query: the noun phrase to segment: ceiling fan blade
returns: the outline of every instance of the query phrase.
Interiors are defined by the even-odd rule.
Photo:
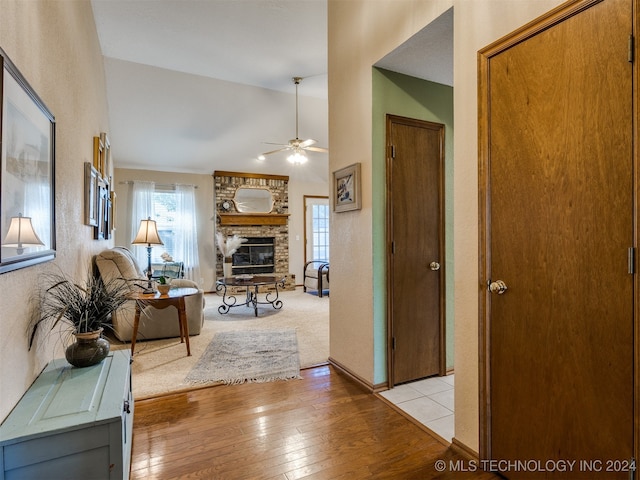
[[[283,143],[267,142],[261,142],[261,143],[269,145],[278,145],[283,147],[287,147],[290,145],[288,144]]]
[[[291,149],[287,146],[288,147],[285,147],[275,150],[263,153],[261,154],[264,155],[264,156],[276,153],[283,151],[285,151]]]
[[[312,139],[308,139],[301,142],[299,142],[299,147],[304,148],[308,147],[309,146],[313,145],[318,142],[317,141]]]
[[[306,147],[305,150],[313,151],[315,152],[328,153],[328,149],[327,148],[319,147]]]

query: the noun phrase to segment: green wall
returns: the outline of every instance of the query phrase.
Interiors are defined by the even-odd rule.
[[[373,157],[372,161],[373,221],[373,252],[374,336],[374,384],[384,383],[387,378],[387,360],[386,355],[387,327],[385,293],[386,258],[385,253],[385,233],[386,197],[385,192],[386,170],[385,150],[386,130],[386,115],[391,114],[445,124],[445,254],[446,294],[446,362],[448,370],[453,368],[454,348],[453,214],[453,87],[426,81],[405,75],[380,69],[373,68],[372,76],[373,106]]]

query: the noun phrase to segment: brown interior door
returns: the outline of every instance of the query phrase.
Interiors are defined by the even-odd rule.
[[[443,215],[442,211],[444,144],[444,125],[387,115],[387,138],[390,146],[387,169],[388,203],[388,235],[391,245],[389,263],[389,309],[391,340],[392,385],[444,373],[444,311],[443,304],[444,288]]]
[[[483,456],[497,460],[577,460],[571,472],[532,471],[503,464],[507,478],[628,478],[629,472],[606,471],[607,461],[630,459],[633,455],[633,434],[634,276],[629,273],[629,248],[634,246],[632,111],[632,65],[628,60],[628,44],[632,26],[631,0],[607,0],[586,8],[556,15],[481,52],[481,177],[483,282],[492,282],[496,293],[483,293],[484,377],[485,400],[481,439]],[[580,461],[602,461],[602,472],[583,471],[591,465]],[[500,294],[498,280],[503,281],[507,290]]]

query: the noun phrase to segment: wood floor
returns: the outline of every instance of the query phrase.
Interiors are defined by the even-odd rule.
[[[449,467],[457,461],[464,462],[462,458],[375,396],[363,391],[349,379],[337,373],[332,367],[324,366],[302,371],[303,380],[213,387],[137,402],[135,406],[131,479],[224,479],[235,480],[258,479],[397,479],[495,479],[493,475],[479,472],[469,473],[452,472]],[[436,460],[445,460],[447,468],[441,473],[434,468]]]

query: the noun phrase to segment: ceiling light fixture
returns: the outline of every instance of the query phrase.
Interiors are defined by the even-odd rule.
[[[305,153],[302,149],[295,149],[293,153],[287,157],[287,160],[291,163],[295,165],[301,165],[307,162],[308,158]]]
[[[328,153],[327,148],[314,146],[317,142],[312,139],[302,140],[299,138],[298,125],[298,87],[303,77],[293,77],[293,81],[295,86],[295,138],[290,140],[287,144],[264,142],[268,144],[277,145],[281,147],[275,150],[267,152],[261,154],[261,157],[280,152],[289,150],[293,152],[287,157],[288,161],[294,164],[304,164],[307,160],[306,151],[310,151],[324,153]]]

